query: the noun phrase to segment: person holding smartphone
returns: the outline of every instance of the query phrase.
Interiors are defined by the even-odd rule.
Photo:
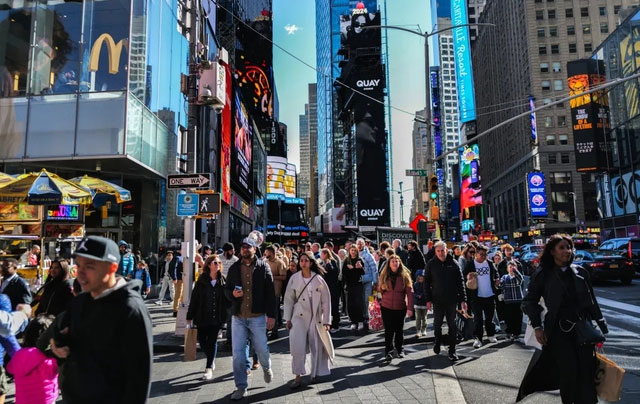
[[[349,253],[343,264],[343,281],[345,282],[347,290],[347,303],[348,313],[351,323],[351,329],[355,331],[363,328],[364,310],[365,310],[363,296],[364,290],[363,277],[365,273],[365,268],[363,260],[359,255],[359,251],[356,245],[349,246]]]

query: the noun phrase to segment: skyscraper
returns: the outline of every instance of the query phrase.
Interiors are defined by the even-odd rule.
[[[304,108],[306,113],[299,115],[299,139],[300,161],[300,171],[298,177],[298,197],[305,198],[309,198],[310,192],[310,155],[309,132],[309,105],[305,104]]]

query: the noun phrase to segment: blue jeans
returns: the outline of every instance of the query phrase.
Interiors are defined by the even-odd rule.
[[[250,339],[260,364],[265,371],[271,368],[271,364],[266,332],[266,316],[262,316],[246,319],[232,316],[232,343],[233,371],[235,384],[238,389],[245,389],[248,387],[247,378],[247,371],[248,347],[247,342]]]

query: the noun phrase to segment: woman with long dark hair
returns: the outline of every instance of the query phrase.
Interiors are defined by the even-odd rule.
[[[330,374],[330,362],[334,356],[333,345],[329,334],[331,319],[331,301],[329,288],[323,277],[325,273],[324,269],[320,267],[311,252],[305,252],[300,257],[298,263],[298,270],[291,278],[285,294],[284,303],[284,317],[289,334],[290,350],[292,357],[292,370],[295,378],[289,386],[293,389],[300,387],[302,375],[306,374],[306,357],[308,350],[311,355],[311,369],[310,374],[312,383],[317,376],[325,376]]]
[[[537,341],[543,346],[542,350],[536,350],[520,387],[517,401],[534,392],[560,389],[562,404],[589,404],[598,402],[594,379],[596,363],[593,344],[595,330],[591,329],[592,319],[596,321],[603,334],[608,333],[608,328],[595,297],[588,272],[580,266],[572,265],[574,257],[572,240],[568,236],[556,234],[549,239],[541,256],[540,266],[533,275],[527,293],[522,302],[522,309],[528,316],[534,329]],[[548,311],[541,320],[542,307],[539,302],[542,297]],[[582,331],[589,328],[589,332]]]
[[[365,273],[364,266],[364,261],[359,256],[359,252],[356,245],[351,245],[348,251],[348,255],[344,261],[343,266],[343,282],[345,282],[347,291],[347,310],[351,323],[351,330],[357,330],[363,327],[364,313],[365,308],[363,296],[364,286],[362,278]]]
[[[55,316],[66,310],[73,297],[73,281],[70,277],[69,267],[67,261],[63,260],[55,260],[50,264],[49,274],[41,291],[36,294],[41,296],[38,302],[38,306],[35,311],[35,316],[42,314],[53,315]]]
[[[226,322],[227,310],[227,300],[224,294],[225,279],[221,272],[221,261],[217,255],[212,254],[205,260],[202,273],[195,284],[192,294],[186,318],[188,325],[195,325],[198,329],[198,341],[206,356],[206,365],[203,380],[212,380],[215,365],[214,361],[217,353],[217,337],[222,325]]]
[[[379,279],[379,289],[382,295],[381,308],[381,313],[385,331],[385,360],[389,362],[393,359],[392,353],[394,345],[398,359],[404,358],[403,343],[404,339],[403,330],[405,317],[413,315],[413,290],[412,286],[411,271],[402,263],[401,258],[394,254],[386,262],[382,269]]]

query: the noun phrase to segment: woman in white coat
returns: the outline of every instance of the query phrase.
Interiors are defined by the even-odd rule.
[[[302,375],[307,374],[306,363],[307,352],[311,354],[311,382],[314,383],[316,376],[325,376],[330,374],[330,364],[334,356],[334,350],[329,332],[331,320],[331,301],[329,288],[323,278],[324,270],[318,265],[311,252],[301,254],[298,263],[298,270],[291,278],[287,287],[284,300],[284,318],[287,322],[286,325],[289,330],[290,351],[292,356],[292,370],[295,378],[289,386],[293,389],[300,387]]]

